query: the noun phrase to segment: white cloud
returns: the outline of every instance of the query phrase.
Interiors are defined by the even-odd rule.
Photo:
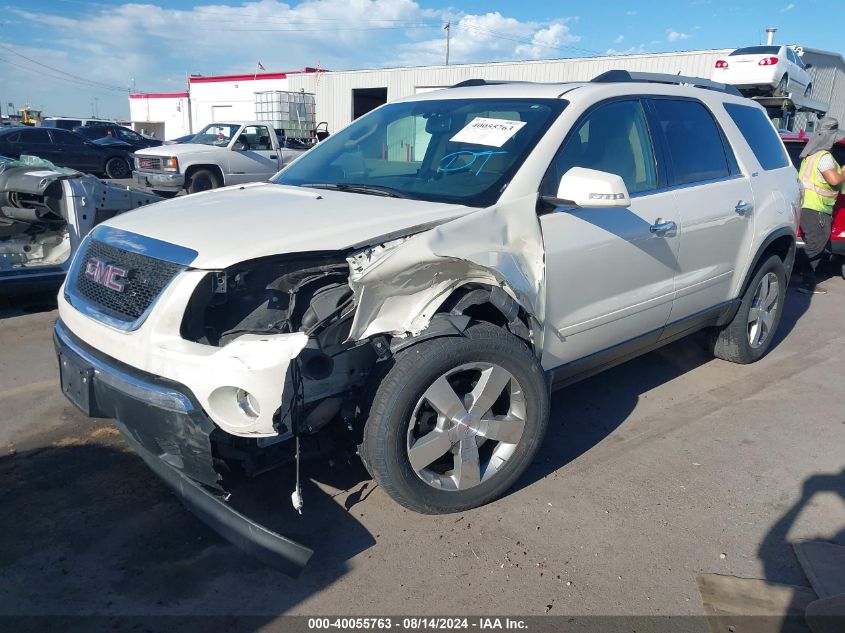
[[[780,12],[783,13],[790,11],[795,8],[796,5],[793,3],[788,3],[784,8],[780,9]]]
[[[632,46],[623,50],[619,50],[612,48],[606,50],[604,55],[628,55],[643,54],[649,51],[646,48],[645,44],[638,44],[640,45]]]
[[[553,57],[563,55],[567,46],[579,42],[581,38],[572,32],[568,23],[573,19],[559,19],[547,25],[531,22],[521,22],[496,12],[480,15],[465,15],[453,23],[452,38],[450,44],[450,62],[461,63],[495,60]],[[446,43],[444,35],[433,39],[400,44],[398,48],[399,54],[394,63],[405,65],[438,64],[444,63]]]
[[[638,12],[635,10],[628,10],[627,12],[626,10],[626,15],[631,16],[637,15]]]
[[[613,41],[615,44],[619,44],[623,42],[624,40],[624,35],[620,34],[620,35],[613,40]]]
[[[218,74],[251,72],[259,58],[268,71],[297,70],[307,65],[333,69],[442,63],[445,58],[444,22],[451,20],[451,61],[461,62],[562,56],[562,49],[581,40],[570,28],[577,18],[565,18],[546,23],[519,20],[497,12],[475,15],[455,11],[424,8],[417,0],[247,0],[240,5],[199,4],[189,9],[173,9],[151,4],[113,4],[81,3],[79,14],[73,17],[14,8],[6,10],[21,22],[14,30],[41,44],[30,49],[30,56],[46,64],[116,86],[128,86],[134,77],[138,91],[183,91],[187,73]],[[35,72],[0,63],[0,85],[19,87],[15,95],[3,96],[4,100],[27,99],[64,114],[86,114],[93,94],[90,88],[79,88],[57,79],[36,80]],[[101,94],[100,109],[112,103],[116,114],[127,113],[126,95]],[[0,50],[0,61],[16,57]],[[71,106],[65,97],[78,93]],[[0,39],[0,43],[10,45],[10,39]],[[22,67],[28,63],[17,58]]]
[[[689,39],[690,35],[686,33],[677,31],[672,28],[668,28],[670,29],[666,29],[666,33],[667,41],[674,42]]]

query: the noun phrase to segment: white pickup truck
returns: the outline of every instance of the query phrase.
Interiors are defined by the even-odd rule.
[[[271,124],[259,121],[243,122],[213,123],[206,126],[187,143],[166,145],[141,150],[135,153],[133,176],[138,185],[151,188],[155,193],[164,197],[172,197],[184,189],[190,194],[223,186],[266,180],[307,150],[284,147]]]

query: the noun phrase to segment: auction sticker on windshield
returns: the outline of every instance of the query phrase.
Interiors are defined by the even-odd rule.
[[[525,125],[525,122],[502,119],[476,117],[449,140],[455,142],[476,144],[495,147],[500,147]]]

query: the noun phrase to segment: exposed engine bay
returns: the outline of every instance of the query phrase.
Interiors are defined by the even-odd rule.
[[[347,341],[354,310],[353,294],[348,282],[349,267],[343,253],[312,254],[302,256],[288,256],[244,263],[226,270],[210,272],[194,293],[182,320],[181,333],[186,340],[220,347],[245,334],[279,334],[301,332],[308,336],[308,343],[289,368],[285,391],[289,398],[282,402],[274,417],[274,424],[279,436],[258,441],[257,449],[297,436],[315,435],[331,421],[342,417],[349,425],[354,418],[359,394],[378,357],[371,341]],[[233,458],[242,463],[248,472],[259,472],[273,465],[274,458],[264,450],[255,451],[256,441],[228,436],[218,448],[222,456]],[[250,407],[248,399],[242,406]]]

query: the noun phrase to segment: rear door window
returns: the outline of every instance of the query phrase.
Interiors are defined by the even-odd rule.
[[[752,150],[763,169],[767,171],[789,166],[789,159],[778,136],[776,131],[763,111],[757,108],[731,103],[724,103],[725,109],[740,131]]]
[[[735,171],[732,167],[736,162],[731,153],[730,160],[726,152],[726,140],[712,115],[702,103],[693,100],[653,99],[651,102],[657,126],[662,134],[668,154],[669,172],[669,186],[675,186],[729,177]]]

